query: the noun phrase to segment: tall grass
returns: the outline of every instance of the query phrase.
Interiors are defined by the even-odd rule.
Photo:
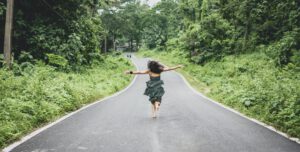
[[[78,72],[70,72],[68,73],[56,70],[53,67],[41,64],[26,68],[22,70],[20,75],[16,76],[14,72],[0,69],[0,148],[12,142],[33,129],[38,127],[63,115],[68,112],[75,110],[86,104],[113,93],[125,87],[130,82],[131,78],[123,74],[124,70],[132,67],[131,63],[124,58],[118,57],[107,56],[104,61],[94,65]]]
[[[184,53],[177,51],[141,51],[140,55],[154,58],[171,65],[174,64],[184,64],[185,66],[181,71],[191,83],[195,87],[208,96],[247,115],[253,117],[273,126],[278,129],[285,132],[294,137],[300,137],[300,73],[295,65],[290,64],[283,68],[277,68],[272,60],[271,60],[263,53],[258,52],[250,54],[245,54],[237,56],[227,56],[221,61],[212,61],[202,66],[191,63],[187,60]]]

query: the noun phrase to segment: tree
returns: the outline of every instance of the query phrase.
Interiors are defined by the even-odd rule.
[[[6,20],[5,26],[5,30],[4,47],[4,51],[5,63],[10,69],[11,67],[11,37],[13,22],[13,12],[14,0],[8,0],[7,3]]]
[[[95,0],[77,0],[65,1],[43,0],[34,0],[30,1],[15,1],[14,22],[14,34],[12,38],[14,42],[12,49],[14,53],[14,58],[18,61],[23,61],[21,53],[29,53],[35,59],[28,62],[33,62],[37,60],[42,60],[47,63],[49,59],[46,54],[53,54],[61,56],[67,59],[69,64],[81,64],[89,64],[94,55],[100,52],[100,43],[103,38],[104,32],[98,13],[93,13],[98,6]],[[4,29],[4,25],[0,24],[0,29]],[[0,4],[0,14],[3,10]],[[4,31],[0,30],[0,33],[4,35]],[[0,47],[3,48],[3,44],[0,42]],[[2,21],[2,15],[0,19]]]

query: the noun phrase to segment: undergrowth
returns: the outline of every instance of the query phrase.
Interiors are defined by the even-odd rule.
[[[128,85],[131,79],[131,78],[123,74],[125,70],[132,67],[131,63],[122,57],[110,56],[106,56],[106,59],[103,61],[88,67],[83,68],[78,72],[64,72],[53,67],[40,63],[33,66],[29,66],[17,72],[0,69],[0,148],[18,139],[23,135],[44,124],[54,120],[67,113],[75,110],[86,104],[114,93]]]

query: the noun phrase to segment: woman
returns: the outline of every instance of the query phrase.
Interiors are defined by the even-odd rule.
[[[160,79],[160,76],[162,72],[174,70],[182,67],[181,65],[175,66],[177,67],[167,68],[165,67],[156,61],[149,61],[147,67],[148,65],[148,70],[140,71],[127,71],[126,74],[149,74],[150,78],[150,80],[146,82],[147,86],[146,91],[145,89],[144,95],[145,95],[149,96],[149,100],[152,104],[152,117],[155,118],[156,118],[156,114],[159,109],[161,102],[162,96],[163,96],[165,92],[163,87],[161,86],[165,83]]]

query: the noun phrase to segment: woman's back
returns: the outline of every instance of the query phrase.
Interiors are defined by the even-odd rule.
[[[160,77],[160,74],[151,72],[150,70],[149,72],[149,76],[152,77]]]

